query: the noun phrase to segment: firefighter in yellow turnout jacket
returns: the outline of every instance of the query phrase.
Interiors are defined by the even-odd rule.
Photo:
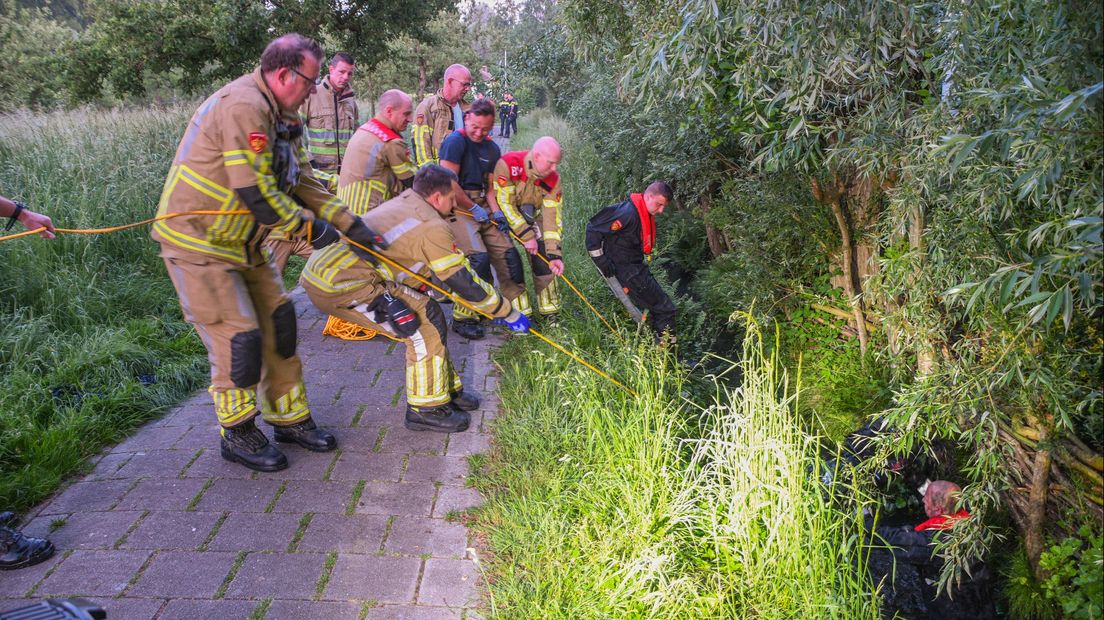
[[[400,135],[409,125],[412,114],[412,101],[407,94],[399,90],[388,90],[378,99],[376,116],[360,127],[349,143],[339,182],[338,196],[359,216],[366,213],[411,185],[416,170],[405,143]]]
[[[447,68],[443,77],[444,84],[439,92],[426,98],[418,105],[414,115],[414,126],[412,132],[415,161],[419,167],[429,163],[438,163],[438,152],[443,141],[452,131],[464,128],[464,116],[470,105],[463,99],[473,84],[470,72],[464,65],[454,64]]]
[[[194,114],[179,145],[160,200],[159,215],[205,211],[225,212],[219,215],[191,215],[158,221],[152,228],[187,319],[195,327],[207,349],[211,370],[210,391],[222,429],[221,456],[256,470],[273,471],[287,467],[287,460],[253,423],[259,408],[265,420],[276,426],[275,438],[323,452],[337,446],[333,436],[316,428],[309,411],[296,344],[296,314],[275,270],[267,262],[261,246],[270,230],[305,237],[318,249],[339,239],[336,229],[367,245],[379,239],[312,175],[301,142],[301,129],[294,111],[315,88],[323,52],[316,42],[294,33],[273,40],[264,50],[259,69],[228,84],[205,101]]]
[[[448,355],[446,318],[437,302],[411,287],[421,285],[401,269],[345,243],[337,243],[312,254],[299,280],[318,309],[406,342],[406,389],[407,403],[405,426],[409,429],[459,433],[468,427],[470,418],[466,412],[479,407],[478,397],[462,391],[461,381]],[[432,163],[419,170],[411,188],[367,213],[361,219],[384,238],[388,248],[379,252],[382,256],[428,280],[432,276],[473,307],[496,318],[495,322],[517,331],[528,331],[527,317],[513,310],[494,288],[475,274],[464,255],[456,247],[449,227],[443,218],[454,207],[453,172]]]
[[[555,278],[563,273],[561,241],[561,191],[557,169],[562,156],[558,141],[546,135],[536,141],[531,151],[515,151],[504,154],[497,164],[493,177],[494,191],[489,194],[494,221],[504,230],[509,230],[520,239],[530,258],[539,313],[548,316],[555,316],[560,311],[560,299]],[[524,285],[524,279],[514,279],[502,285],[504,294],[511,299],[514,308],[527,315],[531,315],[531,307]]]

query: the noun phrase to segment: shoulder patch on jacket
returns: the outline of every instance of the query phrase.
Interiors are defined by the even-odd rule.
[[[264,149],[267,143],[267,135],[262,132],[251,132],[248,137],[248,141],[251,149],[256,153],[261,153]]]
[[[610,227],[612,231],[616,231],[621,229],[622,228],[622,224],[619,219],[618,220],[614,220]]]

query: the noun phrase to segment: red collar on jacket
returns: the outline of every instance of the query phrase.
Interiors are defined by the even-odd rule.
[[[929,519],[918,525],[913,530],[918,532],[929,530],[944,530],[951,529],[958,521],[966,519],[970,517],[969,511],[962,510],[950,515],[942,515]]]
[[[526,160],[530,151],[520,150],[508,152],[502,155],[501,158],[507,164],[510,176],[510,180],[520,182],[528,181],[528,166]],[[542,178],[537,180],[536,184],[547,193],[551,193],[558,181],[558,172],[553,172]]]
[[[641,221],[641,239],[644,254],[648,255],[651,253],[655,240],[655,226],[654,217],[648,211],[645,204],[643,194],[638,193],[630,194],[630,198],[634,205]]]
[[[371,133],[384,142],[400,138],[400,135],[375,118],[374,117],[360,127],[360,129]]]

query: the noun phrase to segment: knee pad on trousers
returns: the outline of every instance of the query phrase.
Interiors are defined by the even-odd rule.
[[[488,283],[493,284],[494,281],[491,270],[491,264],[489,254],[485,252],[473,254],[467,258],[473,270],[478,276]]]
[[[262,337],[260,328],[251,331],[237,333],[231,339],[231,362],[230,377],[235,386],[242,388],[248,388],[257,384],[260,380],[262,360]]]
[[[516,247],[512,247],[505,253],[504,257],[508,268],[510,280],[515,283],[521,285],[525,285],[524,269],[520,254]]]
[[[446,342],[447,336],[447,321],[445,315],[440,306],[435,300],[430,299],[427,304],[425,310],[425,314],[428,322],[432,324],[437,331],[442,342]]]
[[[276,351],[283,359],[287,359],[295,355],[297,339],[297,322],[293,302],[289,300],[278,306],[272,315],[275,337],[275,345]]]
[[[544,241],[538,241],[538,250],[539,256],[531,256],[531,264],[534,276],[545,276],[552,275],[549,265],[541,257],[547,257]]]

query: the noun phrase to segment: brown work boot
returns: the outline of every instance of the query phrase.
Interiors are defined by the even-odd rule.
[[[55,552],[55,546],[47,539],[29,537],[14,529],[7,526],[0,526],[0,570],[12,570],[31,566],[42,562],[50,558]]]

